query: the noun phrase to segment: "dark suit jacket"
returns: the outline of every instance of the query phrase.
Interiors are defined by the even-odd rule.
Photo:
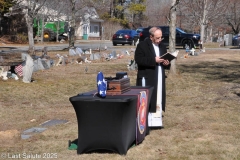
[[[157,93],[158,73],[158,68],[159,64],[156,63],[155,59],[156,55],[153,46],[152,41],[148,38],[138,44],[136,49],[135,52],[135,60],[138,66],[137,78],[136,83],[137,86],[142,86],[142,77],[145,77],[145,82],[146,86],[154,86],[154,88],[153,93],[151,98],[149,112],[153,112],[152,113],[156,112]],[[162,110],[165,111],[166,97],[165,78],[165,68],[169,69],[170,65],[166,67],[160,64],[160,65],[162,69]],[[160,51],[160,55],[167,53],[167,51],[166,46],[160,43],[159,46]]]

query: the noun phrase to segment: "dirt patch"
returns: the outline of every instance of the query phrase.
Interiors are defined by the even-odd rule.
[[[13,144],[19,141],[21,137],[20,136],[20,132],[17,130],[7,130],[5,131],[0,131],[0,144]]]

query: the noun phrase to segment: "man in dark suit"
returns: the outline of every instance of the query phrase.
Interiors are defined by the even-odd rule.
[[[166,46],[161,43],[162,37],[162,30],[157,27],[153,27],[149,29],[150,37],[139,43],[135,51],[135,60],[138,66],[137,78],[136,85],[138,86],[142,86],[142,79],[144,76],[145,80],[145,85],[148,86],[154,86],[153,94],[152,95],[149,108],[148,123],[149,126],[152,127],[162,128],[163,127],[162,122],[162,111],[165,111],[166,98],[165,79],[165,69],[169,69],[170,67],[170,62],[167,60],[161,59],[160,56],[166,53],[167,53],[167,51]]]

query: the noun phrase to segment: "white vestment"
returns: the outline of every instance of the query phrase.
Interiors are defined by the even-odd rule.
[[[149,113],[148,118],[148,126],[153,127],[161,127],[163,126],[162,121],[162,69],[160,65],[158,67],[158,77],[157,94],[157,106],[156,113]],[[156,56],[160,56],[160,53],[159,46],[158,46],[154,44],[153,45],[154,49],[156,54]]]

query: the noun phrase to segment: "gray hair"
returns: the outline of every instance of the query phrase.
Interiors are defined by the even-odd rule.
[[[162,32],[161,28],[157,27],[151,27],[149,31],[150,35],[154,36],[155,31],[157,30],[161,30]]]

